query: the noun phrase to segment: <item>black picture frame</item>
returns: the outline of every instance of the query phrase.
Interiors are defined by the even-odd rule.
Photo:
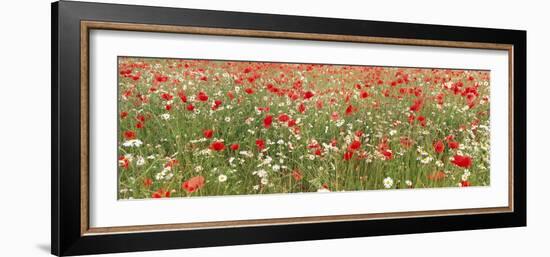
[[[371,236],[526,226],[526,31],[371,21],[279,15],[142,6],[63,1],[52,3],[52,36],[51,40],[52,50],[52,109],[51,218],[51,253],[55,255],[74,255],[216,246]],[[430,40],[494,43],[513,45],[513,150],[514,154],[513,193],[514,208],[513,212],[386,219],[282,225],[238,227],[150,232],[142,232],[90,235],[81,235],[81,180],[80,133],[81,129],[80,90],[80,24],[81,20],[165,25],[308,33]]]

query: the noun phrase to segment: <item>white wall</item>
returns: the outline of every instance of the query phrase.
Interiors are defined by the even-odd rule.
[[[155,256],[292,256],[300,254],[308,256],[340,256],[344,254],[383,256],[403,255],[410,256],[465,256],[524,255],[529,252],[547,255],[548,230],[550,226],[550,200],[550,166],[547,161],[550,153],[549,119],[550,101],[549,65],[550,53],[550,34],[544,25],[550,21],[543,1],[528,1],[498,2],[462,0],[458,1],[396,1],[392,0],[374,1],[307,1],[285,0],[261,1],[213,1],[197,0],[183,1],[108,0],[104,2],[151,4],[194,8],[363,19],[519,29],[527,29],[528,35],[528,228],[521,228],[423,234],[255,245],[209,248],[155,252]],[[37,0],[33,1],[9,1],[3,4],[0,14],[1,34],[0,45],[0,161],[3,165],[0,171],[0,232],[2,256],[45,256],[49,253],[50,214],[50,18],[50,0]],[[151,256],[151,252],[116,255],[121,256]]]

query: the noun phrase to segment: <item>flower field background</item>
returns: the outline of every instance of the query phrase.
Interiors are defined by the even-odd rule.
[[[129,199],[305,192],[352,191],[360,190],[484,186],[490,183],[489,151],[490,133],[489,124],[489,71],[358,66],[275,63],[118,57],[119,114],[118,173],[119,199]]]

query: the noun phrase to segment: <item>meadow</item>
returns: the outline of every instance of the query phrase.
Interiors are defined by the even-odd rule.
[[[118,199],[130,199],[282,193],[350,191],[482,186],[488,186],[490,182],[489,71],[363,66],[305,64],[118,57],[118,128]]]

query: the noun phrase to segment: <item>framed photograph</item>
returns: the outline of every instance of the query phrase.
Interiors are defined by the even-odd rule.
[[[368,236],[526,226],[526,31],[293,16],[61,1],[52,4],[52,254],[73,255]]]

